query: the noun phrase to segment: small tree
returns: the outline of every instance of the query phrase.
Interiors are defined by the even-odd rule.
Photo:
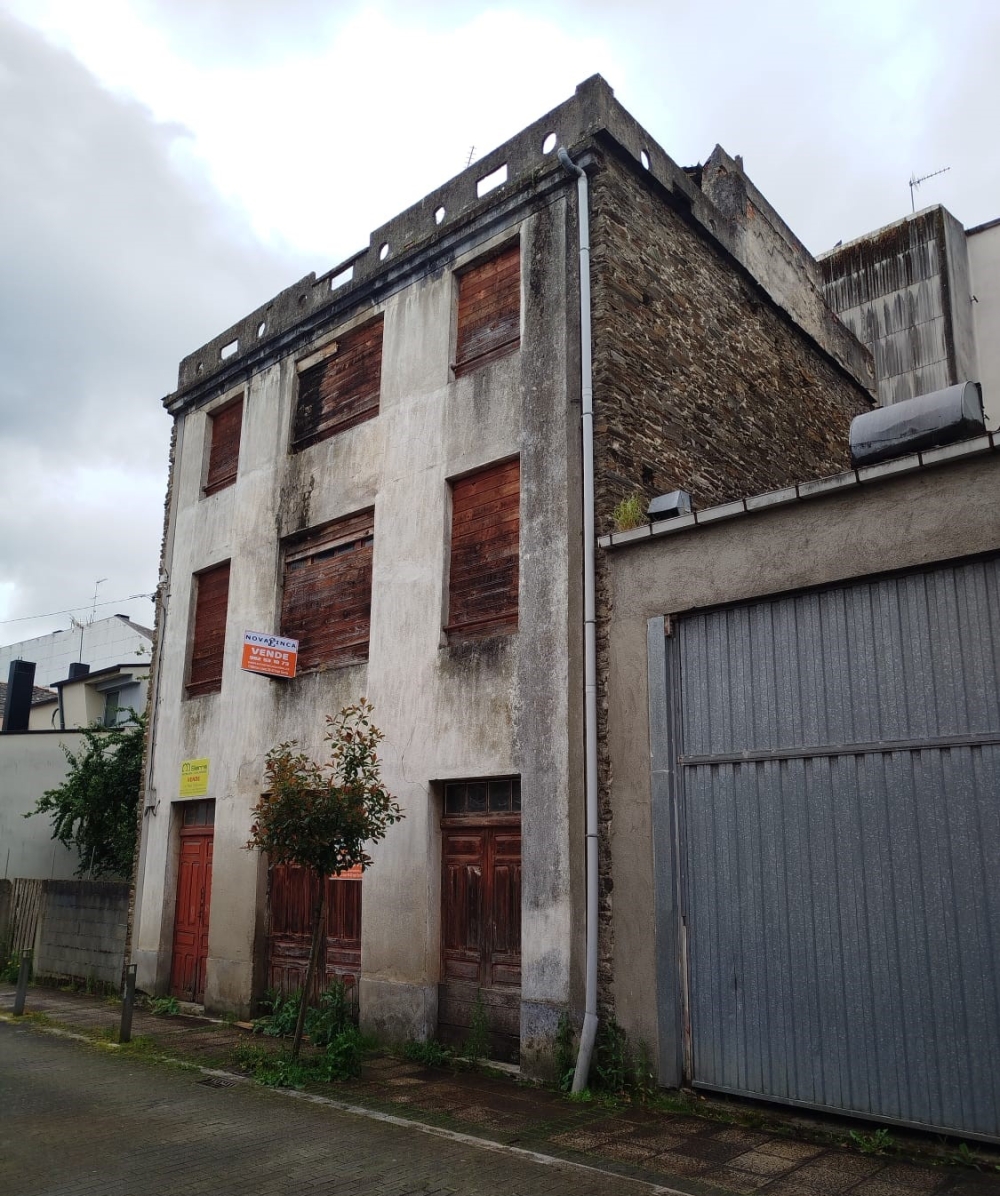
[[[82,729],[84,749],[76,753],[62,746],[70,767],[66,780],[58,787],[46,791],[26,817],[44,813],[51,814],[53,825],[52,837],[68,847],[75,847],[81,860],[75,874],[97,878],[106,876],[131,877],[137,830],[136,806],[140,794],[146,717],[129,710],[128,721],[109,729],[98,724]]]
[[[331,744],[329,761],[322,765],[296,750],[296,741],[282,743],[269,750],[265,763],[268,790],[254,808],[248,849],[258,848],[267,853],[270,863],[291,863],[311,870],[318,881],[319,894],[313,911],[311,951],[292,1046],[293,1056],[299,1054],[308,1000],[319,957],[326,916],[327,876],[338,875],[358,865],[364,870],[373,863],[364,846],[383,840],[389,826],[404,817],[397,802],[383,786],[376,747],[384,735],[371,721],[372,705],[364,697],[356,704],[343,708],[336,717],[328,716],[325,741]]]

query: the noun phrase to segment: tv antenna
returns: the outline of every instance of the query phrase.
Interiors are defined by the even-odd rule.
[[[909,183],[911,198],[911,211],[915,213],[915,205],[914,192],[924,181],[942,174],[950,170],[949,166],[918,177],[912,174]]]
[[[475,149],[475,145],[471,145],[469,149],[465,165],[467,169],[472,163],[474,156]]]

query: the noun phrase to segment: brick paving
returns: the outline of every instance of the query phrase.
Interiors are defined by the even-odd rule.
[[[212,1110],[247,1101],[249,1110],[263,1110],[263,1140],[271,1144],[281,1165],[294,1169],[279,1182],[279,1162],[263,1164],[256,1146],[245,1155],[226,1146],[219,1157],[253,1162],[254,1185],[239,1191],[454,1192],[641,1192],[660,1186],[694,1194],[729,1192],[762,1196],[1000,1196],[1000,1153],[986,1149],[980,1170],[907,1161],[892,1155],[872,1155],[790,1135],[790,1125],[777,1123],[762,1129],[640,1106],[621,1109],[571,1102],[553,1092],[492,1074],[432,1068],[382,1055],[367,1062],[361,1079],[341,1084],[310,1086],[309,1093],[429,1128],[429,1132],[481,1138],[482,1147],[288,1098],[288,1094],[221,1080],[227,1087],[207,1088],[205,1077],[180,1079],[172,1070],[148,1062],[156,1054],[222,1070],[236,1070],[230,1060],[234,1044],[246,1040],[246,1032],[205,1018],[157,1017],[147,1012],[135,1011],[133,1036],[147,1049],[115,1058],[0,1021],[0,1053],[16,1031],[19,1049],[48,1061],[53,1051],[72,1060],[71,1073],[100,1066],[109,1076],[94,1089],[104,1094],[114,1091],[114,1076],[126,1072],[138,1108],[160,1109],[151,1121],[181,1158],[202,1159],[177,1182],[198,1185],[197,1171],[212,1152],[199,1146],[205,1126],[216,1125]],[[37,987],[29,990],[28,1011],[90,1036],[113,1038],[120,1016],[116,1003]],[[30,1109],[25,1143],[54,1117],[64,1094],[57,1083],[22,1103],[17,1084],[25,1082],[26,1071],[10,1081],[6,1064],[0,1065],[0,1106]],[[131,1192],[129,1187],[59,1187],[69,1181],[58,1177],[48,1187],[27,1188],[4,1182],[4,1162],[0,1161],[0,1193]],[[112,1115],[103,1103],[95,1103],[83,1122],[89,1126],[92,1116],[99,1131],[80,1130],[85,1141],[103,1141],[101,1128]],[[525,1159],[525,1151],[604,1172],[597,1183],[591,1170],[564,1172]],[[170,1175],[179,1165],[167,1145],[145,1144]],[[282,1136],[308,1108],[311,1129],[300,1142]],[[395,1177],[385,1167],[384,1150],[401,1151],[406,1175]],[[370,1141],[369,1170],[355,1159],[348,1168],[343,1153]],[[12,1005],[13,987],[0,984],[0,1015]],[[206,1186],[175,1187],[170,1192],[227,1191],[231,1189],[206,1183]],[[122,1154],[109,1154],[118,1169],[113,1182],[128,1174],[128,1163]],[[416,1134],[411,1170],[410,1148],[397,1145],[396,1133]],[[164,1075],[184,1092],[168,1098],[160,1091]],[[181,1118],[168,1115],[175,1099],[187,1110]],[[7,1117],[0,1118],[0,1143],[8,1137]],[[184,1143],[185,1128],[193,1134],[191,1152]],[[55,1113],[46,1112],[45,1095],[51,1097]],[[268,1119],[286,1128],[272,1134]],[[440,1157],[439,1173],[428,1162]],[[496,1155],[495,1146],[516,1152]],[[310,1135],[322,1132],[322,1147]],[[127,1122],[128,1104],[118,1116]]]

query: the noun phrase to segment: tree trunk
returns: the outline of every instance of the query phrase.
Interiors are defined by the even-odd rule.
[[[309,1005],[320,952],[325,935],[327,883],[326,874],[318,874],[319,892],[313,913],[312,940],[310,955],[301,997],[299,1010],[292,1045],[292,1054],[295,1059],[299,1056],[307,1009]]]

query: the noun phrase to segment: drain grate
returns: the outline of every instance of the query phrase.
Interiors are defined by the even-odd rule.
[[[212,1088],[228,1088],[234,1086],[235,1081],[226,1079],[219,1077],[207,1077],[197,1081],[198,1084]]]

